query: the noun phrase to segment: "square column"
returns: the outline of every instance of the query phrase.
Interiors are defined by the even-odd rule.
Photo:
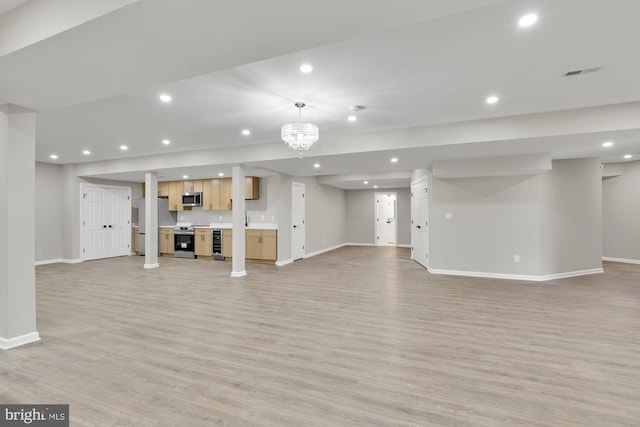
[[[36,113],[30,110],[12,105],[2,105],[0,109],[0,200],[4,201],[0,206],[0,349],[5,350],[39,340],[39,335],[36,328],[35,261],[35,133]]]
[[[239,277],[246,276],[245,263],[245,237],[246,219],[245,196],[245,177],[244,168],[240,166],[232,166],[232,199],[233,203],[232,210],[232,239],[233,243],[232,252],[232,277]]]
[[[145,186],[146,190],[145,201],[145,261],[144,268],[147,269],[159,267],[158,258],[158,238],[159,230],[158,225],[157,174],[156,172],[147,172],[145,175]]]

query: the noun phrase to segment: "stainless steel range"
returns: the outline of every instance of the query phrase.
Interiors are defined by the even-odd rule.
[[[174,229],[174,257],[183,258],[195,258],[195,228],[190,225],[177,225]]]

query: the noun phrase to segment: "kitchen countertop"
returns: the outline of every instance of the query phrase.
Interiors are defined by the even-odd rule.
[[[255,229],[274,230],[278,230],[278,225],[271,223],[250,223],[244,228],[249,229]],[[202,227],[204,228],[227,229],[232,229],[232,223],[212,223],[207,227]]]
[[[277,230],[279,225],[270,223],[254,223],[249,225],[244,228],[248,229],[275,230]],[[198,228],[224,229],[232,229],[232,223],[212,223],[208,225],[196,225],[193,227]],[[172,229],[176,226],[159,226],[159,228],[168,228]],[[139,225],[133,225],[132,228],[139,228]]]

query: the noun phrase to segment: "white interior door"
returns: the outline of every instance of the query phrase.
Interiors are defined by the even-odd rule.
[[[106,215],[107,211],[108,194],[103,188],[90,186],[81,188],[83,200],[83,260],[89,260],[98,259],[107,257],[108,250],[107,243],[107,238],[108,232]]]
[[[396,242],[396,207],[397,193],[376,193],[376,245],[387,246],[395,246]]]
[[[82,260],[91,260],[119,256],[125,256],[130,254],[131,226],[131,189],[127,187],[104,187],[85,184],[81,184],[82,208],[82,245],[83,251]]]
[[[126,256],[131,253],[130,244],[131,235],[130,220],[131,207],[130,194],[130,189],[112,189],[110,192],[110,202],[109,209],[110,213],[108,217],[108,234],[109,252],[107,256]]]
[[[292,259],[295,260],[303,258],[305,253],[305,184],[294,182],[292,189],[292,222],[293,226],[292,233]]]
[[[412,259],[424,266],[425,268],[429,268],[428,215],[428,197],[427,178],[412,183],[411,190],[411,219]]]

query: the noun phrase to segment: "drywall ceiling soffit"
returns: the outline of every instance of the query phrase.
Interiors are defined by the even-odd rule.
[[[41,110],[49,110],[75,105],[231,68],[290,53],[371,33],[414,24],[458,12],[496,3],[496,0],[400,0],[390,3],[385,0],[351,0],[347,2],[332,0],[317,2],[293,0],[273,0],[266,2],[251,0],[236,0],[232,2],[220,0],[142,0],[131,3],[126,0],[118,0],[115,5],[130,4],[113,11],[105,9],[103,14],[76,26],[69,20],[66,30],[58,29],[51,31],[57,33],[0,58],[0,83],[5,81],[10,84],[0,84],[0,92],[12,102]],[[41,9],[51,3],[34,0],[20,7],[21,11],[32,5]],[[313,15],[313,20],[299,18]]]

